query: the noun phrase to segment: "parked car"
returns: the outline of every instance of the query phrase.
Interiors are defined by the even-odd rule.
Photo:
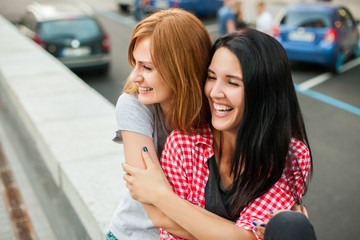
[[[217,11],[222,5],[222,0],[147,0],[148,3],[145,11],[150,12],[154,12],[162,9],[175,8],[181,8],[188,11],[193,13],[198,16],[215,15]],[[114,0],[118,6],[120,11],[126,12],[130,12],[130,10],[134,7],[136,0]]]
[[[198,16],[200,16],[215,15],[218,9],[222,6],[223,2],[222,0],[150,0],[150,2],[149,6],[151,11],[155,11],[160,9],[164,9],[177,7],[193,13]]]
[[[65,65],[73,70],[89,70],[98,69],[102,71],[107,71],[110,63],[110,42],[108,34],[106,34],[94,16],[92,9],[81,3],[50,2],[48,3],[34,3],[28,6],[27,11],[18,26],[20,31],[30,38],[58,59]]]
[[[128,13],[130,13],[131,9],[134,5],[135,4],[135,0],[115,0],[115,2],[117,5],[120,11]]]
[[[352,56],[356,57],[359,56],[360,45],[357,24],[349,10],[343,6],[339,6],[329,3],[321,3],[302,3],[287,6],[279,15],[275,21],[273,32],[274,36],[283,46],[288,56],[289,60],[315,63],[329,67],[331,71],[336,72],[340,71],[345,60]]]

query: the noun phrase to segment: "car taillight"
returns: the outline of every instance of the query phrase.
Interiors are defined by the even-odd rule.
[[[179,8],[180,4],[179,1],[172,1],[171,6],[173,8]]]
[[[45,44],[43,40],[37,35],[35,35],[32,39],[32,40],[43,48],[45,49]]]
[[[334,43],[336,40],[337,34],[335,30],[336,29],[330,28],[326,33],[324,36],[324,41],[328,43]]]
[[[273,36],[276,37],[280,36],[280,29],[279,25],[274,25],[273,28]]]
[[[110,40],[108,34],[104,34],[102,40],[102,48],[104,52],[109,52],[110,50]]]

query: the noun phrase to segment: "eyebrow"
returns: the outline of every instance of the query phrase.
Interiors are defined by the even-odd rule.
[[[226,75],[227,78],[231,78],[236,80],[243,81],[243,79],[241,77],[229,74],[230,75]],[[215,74],[215,72],[210,69],[208,69],[208,73],[209,72],[213,74]]]
[[[138,60],[139,63],[144,64],[153,64],[152,60]],[[133,58],[136,62],[136,59],[134,55],[133,54]]]
[[[142,60],[138,61],[139,63],[144,64],[153,64],[153,62],[151,61],[145,61]]]

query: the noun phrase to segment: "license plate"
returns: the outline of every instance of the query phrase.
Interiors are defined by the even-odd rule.
[[[315,39],[315,34],[310,32],[296,31],[292,32],[291,31],[288,35],[288,39],[296,41],[313,42]]]
[[[89,47],[80,47],[78,48],[64,48],[62,51],[62,56],[67,57],[74,57],[90,55],[91,51]]]

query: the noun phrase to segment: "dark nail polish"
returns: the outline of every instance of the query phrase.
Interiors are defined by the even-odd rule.
[[[265,227],[265,224],[261,224],[258,226]]]
[[[145,152],[149,152],[148,151],[147,147],[143,147],[143,151]]]
[[[255,221],[251,223],[254,224],[252,225],[257,226],[257,223]]]
[[[273,211],[269,211],[270,214],[273,214]]]

